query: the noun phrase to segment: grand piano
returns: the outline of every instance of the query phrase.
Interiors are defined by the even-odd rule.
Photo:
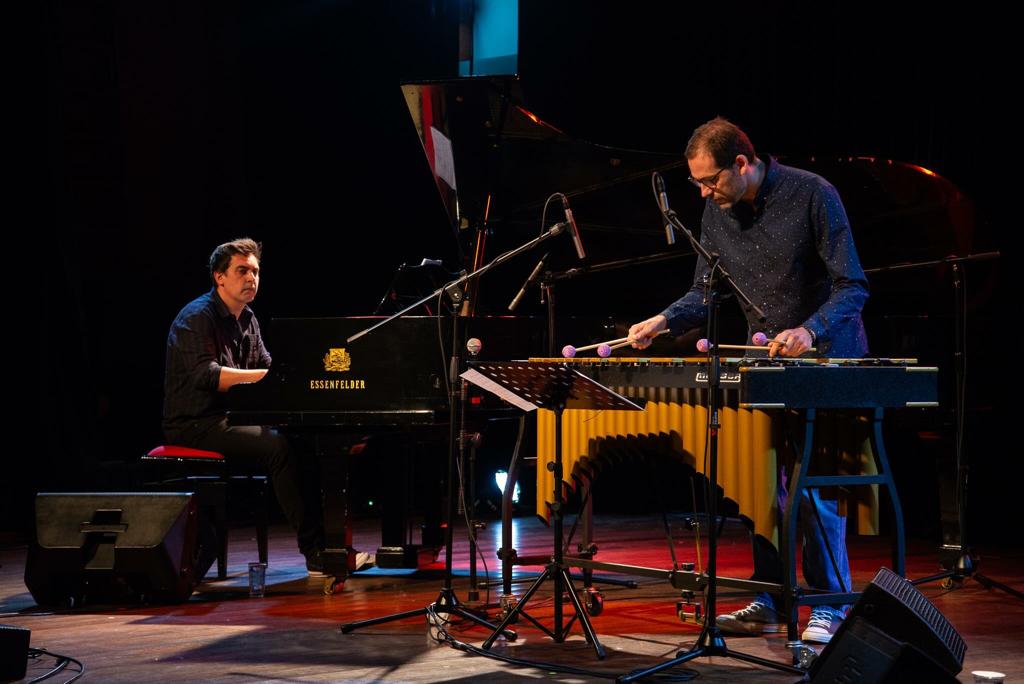
[[[413,567],[431,561],[441,545],[440,509],[444,450],[449,418],[446,364],[450,353],[451,319],[433,316],[406,316],[350,344],[346,339],[380,321],[384,317],[284,318],[270,321],[275,344],[272,368],[260,382],[232,387],[229,393],[229,422],[234,425],[273,425],[299,438],[320,462],[326,544],[324,569],[337,585],[355,570],[355,550],[352,546],[351,520],[354,502],[350,492],[350,473],[353,457],[379,457],[382,452],[393,461],[386,482],[381,483],[382,541],[376,552],[376,564],[382,567]],[[480,358],[504,358],[520,349],[540,349],[539,328],[531,318],[481,317],[469,321],[468,333],[489,341]],[[512,409],[478,398],[471,402],[470,424],[512,416]],[[425,521],[420,544],[412,536],[406,505],[413,498],[421,498]]]
[[[660,310],[688,287],[695,259],[684,242],[669,244],[651,190],[650,173],[662,172],[672,205],[685,224],[697,231],[703,202],[687,182],[688,171],[680,152],[618,149],[573,138],[528,109],[517,77],[496,77],[403,84],[402,91],[462,260],[448,269],[474,271],[505,250],[518,246],[563,217],[560,203],[545,204],[553,192],[567,195],[579,226],[587,256],[580,262],[569,239],[545,243],[546,265],[513,316],[508,303],[542,255],[530,253],[511,262],[494,276],[470,286],[455,309],[468,319],[468,334],[484,340],[483,361],[551,355],[566,342],[579,345],[622,336],[629,324]],[[272,320],[274,366],[263,381],[229,391],[230,421],[234,424],[266,424],[313,435],[321,451],[340,465],[369,432],[441,439],[449,417],[444,383],[450,320],[435,308],[391,324],[348,346],[345,339],[374,322],[366,318]],[[798,159],[777,155],[785,163],[815,171],[836,185],[844,199],[865,269],[968,252],[974,231],[970,201],[950,182],[926,169],[889,160],[858,157]],[[890,272],[871,279],[872,297],[865,315],[875,356],[914,356],[933,364],[946,353],[934,331],[920,324],[946,306],[934,294],[947,275],[939,270]],[[345,466],[337,465],[324,479],[328,536],[327,569],[342,580],[353,567]],[[397,549],[406,562],[412,547],[405,521],[386,525],[382,549]],[[693,339],[659,340],[656,356],[690,356]],[[722,338],[741,339],[746,329],[742,316],[726,307]],[[426,293],[396,288],[383,299],[381,312]],[[396,282],[416,281],[416,265],[396,275]],[[487,408],[485,399],[470,401],[471,413]]]

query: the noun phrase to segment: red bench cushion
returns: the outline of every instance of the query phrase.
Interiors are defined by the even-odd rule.
[[[161,445],[148,452],[147,456],[154,458],[184,458],[214,460],[224,460],[223,454],[216,452],[172,445]]]

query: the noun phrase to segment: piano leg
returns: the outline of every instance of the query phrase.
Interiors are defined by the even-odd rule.
[[[415,569],[435,562],[438,550],[443,544],[440,538],[440,508],[438,504],[442,499],[438,480],[434,479],[442,461],[437,444],[411,442],[406,439],[385,440],[377,437],[381,451],[376,457],[386,459],[391,463],[390,472],[400,474],[388,480],[380,491],[381,543],[376,552],[377,567]],[[414,543],[412,514],[418,498],[425,516],[421,544]]]
[[[324,593],[334,593],[342,588],[349,575],[355,568],[355,551],[352,545],[351,506],[348,495],[349,485],[349,455],[345,453],[325,453],[318,449],[320,460],[322,480],[325,546],[323,557],[324,571],[327,576],[324,587]]]

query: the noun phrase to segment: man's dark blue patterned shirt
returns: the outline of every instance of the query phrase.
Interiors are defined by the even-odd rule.
[[[710,253],[719,253],[723,266],[764,313],[767,320],[760,322],[752,311],[745,311],[750,334],[761,330],[771,338],[781,331],[802,326],[814,333],[818,356],[858,358],[868,354],[867,341],[860,313],[868,296],[867,281],[856,252],[846,212],[835,188],[817,174],[782,165],[765,155],[765,176],[752,205],[741,201],[723,210],[708,197],[702,218],[701,243]],[[699,257],[692,287],[685,295],[661,313],[668,319],[670,331],[677,334],[706,322],[706,308],[703,303],[703,277],[710,267]]]
[[[247,305],[237,320],[214,289],[189,303],[180,311],[171,326],[167,339],[163,427],[167,440],[173,443],[196,437],[224,418],[227,412],[226,393],[217,391],[221,367],[243,369],[270,368],[271,357],[263,343],[258,322],[252,310]]]

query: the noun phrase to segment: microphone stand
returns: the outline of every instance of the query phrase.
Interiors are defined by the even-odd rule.
[[[449,418],[445,546],[446,554],[444,584],[434,602],[423,608],[341,625],[341,633],[348,633],[360,628],[413,617],[426,616],[432,621],[437,614],[456,615],[492,631],[497,630],[496,626],[463,607],[454,590],[453,583],[453,531],[456,514],[454,481],[457,473],[456,462],[464,447],[455,416],[461,415],[462,401],[461,385],[465,382],[460,376],[462,361],[460,353],[463,330],[460,324],[459,305],[462,301],[462,285],[483,276],[493,268],[535,247],[542,242],[563,232],[568,226],[568,222],[561,222],[553,226],[534,239],[497,257],[490,263],[471,273],[463,273],[460,277],[439,288],[429,295],[370,327],[347,338],[350,344],[443,293],[447,293],[452,300],[452,352],[448,368]],[[500,633],[510,642],[518,638],[514,631],[506,629]]]
[[[943,543],[940,548],[941,562],[946,569],[940,573],[912,580],[912,584],[917,585],[942,580],[945,588],[950,589],[971,577],[987,589],[995,588],[1024,601],[1024,593],[991,578],[978,571],[979,561],[967,541],[967,489],[970,461],[970,456],[964,446],[964,430],[966,395],[966,368],[967,364],[966,341],[967,326],[966,311],[965,265],[969,262],[998,259],[1000,252],[986,252],[962,257],[952,256],[937,260],[895,265],[868,270],[867,273],[882,273],[947,264],[951,265],[954,302],[954,328],[953,332],[955,384],[954,395],[954,434],[955,480],[953,484],[953,516],[948,515],[949,480],[943,479],[941,490],[944,494],[942,498]],[[955,524],[949,519],[955,517]]]
[[[719,309],[718,276],[728,284],[739,299],[754,309],[763,320],[763,314],[721,266],[718,254],[710,254],[679,220],[673,210],[662,211],[664,219],[682,232],[709,266],[709,270],[705,278],[707,310],[707,323],[710,346],[708,353],[709,368],[708,377],[709,453],[709,471],[708,476],[710,493],[707,497],[708,519],[712,522],[708,539],[707,594],[704,626],[690,650],[678,652],[675,658],[646,669],[618,678],[618,682],[631,682],[700,657],[723,657],[735,659],[797,675],[804,675],[805,671],[797,667],[729,649],[717,623],[717,534],[715,527],[717,512],[717,482],[720,382],[719,332],[718,327]]]

